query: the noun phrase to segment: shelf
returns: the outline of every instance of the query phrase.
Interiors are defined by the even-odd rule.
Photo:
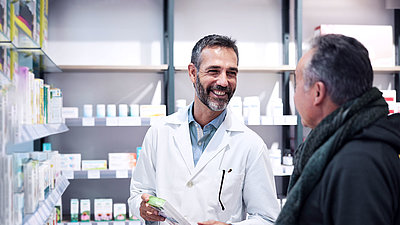
[[[400,72],[400,66],[394,66],[392,67],[373,67],[373,71],[376,73],[396,73]]]
[[[80,170],[76,171],[68,170],[63,170],[62,173],[66,178],[71,180],[74,179],[116,179],[131,178],[132,172],[132,170]]]
[[[106,65],[60,65],[61,70],[65,72],[162,72],[167,70],[168,69],[168,65],[166,64],[162,64],[164,65],[159,65],[137,66],[128,66]]]
[[[44,201],[40,202],[35,212],[32,214],[25,215],[23,225],[40,225],[44,224],[49,217],[53,210],[57,202],[61,197],[61,196],[69,185],[69,181],[63,176],[60,176],[57,180],[55,189],[52,191]]]
[[[34,60],[38,60],[38,64],[40,68],[40,70],[46,73],[51,72],[61,72],[61,70],[53,61],[42,49],[38,48],[16,48],[17,52],[19,53],[19,57],[25,57],[34,56]]]
[[[240,67],[239,65],[239,71],[242,72],[269,72],[273,73],[288,72],[294,72],[295,70],[295,66],[283,65],[281,66],[262,67]],[[175,69],[177,71],[187,71],[187,66],[176,66]]]
[[[141,117],[110,117],[102,118],[88,117],[86,118],[66,118],[65,122],[68,127],[105,127],[103,126],[112,127],[128,127],[145,126],[149,126],[158,120],[163,117],[155,117],[151,118]],[[297,125],[297,116],[293,115],[285,115],[287,116],[265,118],[267,117],[262,116],[259,124],[247,124],[245,125],[254,126],[263,125],[267,126],[272,125],[280,126],[285,125]]]
[[[295,66],[283,65],[282,66],[266,67],[239,67],[239,72],[266,72],[275,73],[290,72],[294,72],[296,68]],[[400,72],[400,66],[394,66],[392,67],[374,67],[373,70],[376,73],[393,73]],[[187,66],[176,66],[175,69],[177,71],[187,71]]]
[[[22,125],[21,128],[21,135],[19,140],[17,140],[15,144],[31,141],[44,137],[64,132],[68,131],[68,127],[64,124],[37,124],[35,125]]]
[[[99,127],[108,126],[114,127],[133,126],[149,126],[154,122],[161,118],[156,118],[134,117],[110,117],[102,118],[89,117],[85,118],[66,118],[65,121],[67,126],[72,127],[84,127],[89,126],[87,127],[94,126]]]
[[[58,225],[79,225],[77,224],[84,225],[139,225],[141,224],[140,221],[114,221],[96,222],[93,221],[89,222],[66,222],[58,223]]]

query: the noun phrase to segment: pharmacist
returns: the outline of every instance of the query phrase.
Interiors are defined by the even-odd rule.
[[[189,76],[195,89],[195,100],[185,110],[181,110],[149,128],[144,140],[141,153],[131,181],[129,204],[131,214],[148,221],[164,221],[164,217],[159,216],[157,212],[147,204],[149,194],[165,199],[184,217],[192,224],[273,224],[279,212],[279,206],[277,201],[273,174],[265,143],[258,135],[245,126],[241,119],[236,118],[227,107],[229,101],[235,92],[238,72],[238,51],[234,40],[224,36],[216,35],[209,35],[198,41],[192,51],[191,62],[188,66]]]

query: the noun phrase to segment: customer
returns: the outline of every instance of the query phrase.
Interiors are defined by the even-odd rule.
[[[373,72],[366,48],[355,39],[341,35],[330,34],[317,38],[311,49],[301,59],[296,70],[296,80],[294,100],[304,125],[313,129],[296,151],[295,160],[295,169],[290,181],[288,198],[277,220],[277,225],[295,224],[358,225],[400,225],[400,114],[388,115],[388,107],[380,91],[372,86],[373,78]]]
[[[167,117],[161,122],[151,127],[145,137],[142,151],[131,181],[131,195],[128,201],[131,212],[147,221],[162,221],[165,219],[147,204],[150,194],[168,200],[190,223],[207,224],[273,224],[279,212],[273,176],[266,146],[261,138],[247,127],[226,108],[235,91],[238,71],[238,51],[235,42],[228,37],[217,35],[210,35],[199,40],[193,48],[191,62],[188,66],[188,72],[195,90],[194,102],[187,108]]]

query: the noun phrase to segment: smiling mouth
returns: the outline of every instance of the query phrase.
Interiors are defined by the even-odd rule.
[[[224,91],[212,90],[212,94],[213,93],[217,96],[221,96],[222,97],[228,94]]]

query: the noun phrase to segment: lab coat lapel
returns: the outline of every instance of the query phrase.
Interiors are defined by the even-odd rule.
[[[205,166],[224,149],[228,148],[229,143],[230,139],[230,133],[227,129],[226,124],[224,121],[219,127],[202,154],[194,170],[193,176],[194,176],[199,172],[201,171],[204,166]]]
[[[176,129],[175,133],[173,135],[174,141],[190,173],[191,174],[192,174],[194,167],[193,156],[190,138],[189,126],[186,117],[186,122],[181,123]]]

